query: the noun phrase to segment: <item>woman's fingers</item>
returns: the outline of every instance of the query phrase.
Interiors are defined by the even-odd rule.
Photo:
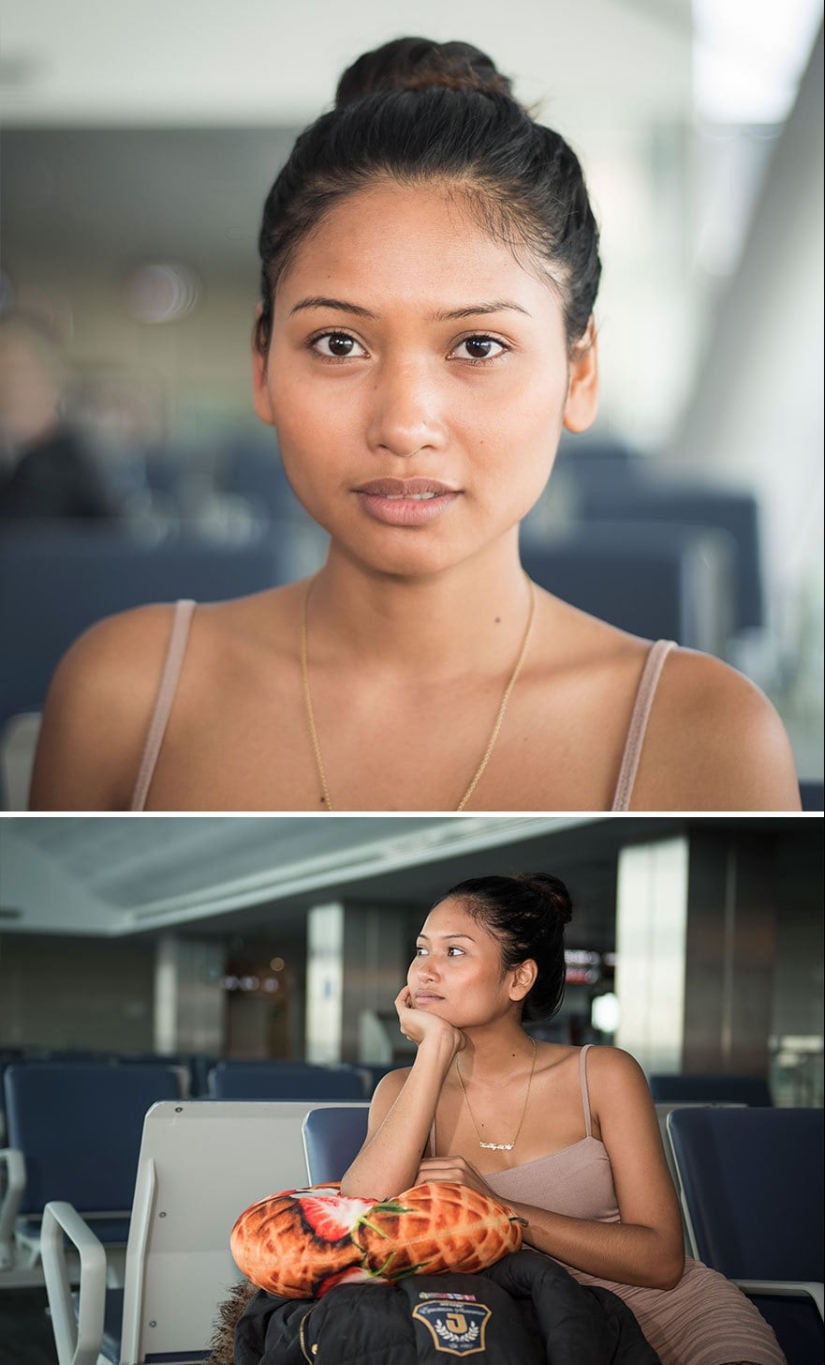
[[[449,1156],[423,1159],[419,1166],[416,1183],[439,1182],[452,1182],[465,1185],[490,1198],[498,1198],[481,1175],[469,1161],[459,1156]]]

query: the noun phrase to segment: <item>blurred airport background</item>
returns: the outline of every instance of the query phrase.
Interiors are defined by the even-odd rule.
[[[778,1105],[823,1105],[822,821],[814,817],[339,817],[8,817],[0,822],[0,1066],[19,1060],[174,1060],[185,1069],[189,1093],[217,1093],[213,1068],[245,1061],[364,1067],[371,1083],[384,1067],[408,1064],[412,1046],[400,1035],[394,1005],[427,910],[449,887],[471,875],[548,870],[567,881],[575,907],[567,934],[567,990],[561,1014],[538,1035],[561,1043],[615,1042],[631,1051],[648,1072],[756,1075]]]
[[[331,102],[338,74],[359,52],[408,31],[475,42],[516,78],[516,92],[567,137],[582,158],[602,230],[604,277],[598,305],[603,397],[595,430],[564,441],[548,491],[523,528],[524,563],[536,580],[586,609],[648,637],[667,636],[717,654],[749,674],[773,698],[791,735],[807,805],[822,810],[823,554],[822,503],[822,4],[817,0],[584,0],[574,5],[521,1],[417,5],[414,16],[394,0],[343,7],[329,0],[145,3],[137,9],[90,0],[4,0],[0,83],[3,100],[0,310],[0,618],[0,707],[6,808],[25,804],[25,767],[36,723],[13,719],[39,711],[52,668],[73,637],[99,617],[144,601],[228,597],[301,576],[321,563],[325,543],[286,485],[271,431],[255,424],[250,400],[249,339],[257,291],[256,233],[263,200],[299,129]],[[19,472],[38,445],[46,475],[27,484]]]

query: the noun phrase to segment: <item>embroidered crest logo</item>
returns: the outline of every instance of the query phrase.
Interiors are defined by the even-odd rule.
[[[457,1356],[466,1356],[485,1351],[485,1329],[492,1312],[485,1304],[465,1302],[459,1303],[446,1298],[431,1298],[426,1302],[417,1304],[413,1311],[412,1316],[425,1324],[430,1331],[436,1351]]]

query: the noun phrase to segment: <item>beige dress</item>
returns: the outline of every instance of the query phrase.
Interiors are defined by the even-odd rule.
[[[747,1362],[751,1365],[787,1365],[772,1329],[738,1288],[706,1265],[688,1258],[682,1280],[671,1290],[632,1286],[601,1279],[567,1266],[570,1272],[581,1284],[602,1286],[618,1295],[632,1309],[646,1338],[659,1355],[663,1365],[729,1365],[733,1362]],[[602,1142],[593,1137],[585,1067],[589,1044],[581,1049],[581,1080],[586,1136],[575,1144],[547,1156],[484,1178],[490,1187],[502,1199],[531,1205],[571,1217],[607,1222],[621,1222],[608,1153]]]

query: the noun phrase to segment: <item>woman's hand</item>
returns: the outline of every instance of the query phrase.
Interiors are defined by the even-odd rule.
[[[469,1161],[460,1156],[444,1156],[446,1157],[424,1158],[420,1164],[415,1184],[430,1182],[450,1182],[465,1185],[486,1197],[504,1203],[489,1186],[483,1177]]]
[[[409,985],[405,985],[394,1001],[402,1034],[418,1046],[428,1039],[446,1040],[452,1047],[453,1056],[465,1047],[465,1040],[462,1032],[440,1016],[427,1010],[415,1009]]]

